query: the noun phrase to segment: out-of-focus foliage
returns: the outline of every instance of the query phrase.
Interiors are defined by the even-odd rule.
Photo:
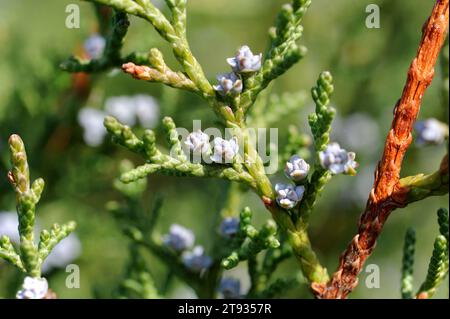
[[[201,119],[203,128],[214,125],[214,120],[203,101],[195,95],[136,80],[115,71],[89,77],[62,72],[58,66],[70,53],[80,52],[84,40],[97,29],[95,13],[90,3],[77,2],[81,10],[81,29],[65,28],[66,5],[74,1],[49,1],[18,0],[0,2],[0,209],[15,210],[15,199],[5,176],[9,169],[7,139],[13,133],[20,134],[26,144],[33,177],[45,177],[47,188],[40,201],[39,223],[44,229],[55,221],[75,220],[78,225],[76,232],[82,243],[82,255],[76,262],[81,269],[81,284],[79,289],[66,289],[64,269],[52,270],[48,277],[50,285],[62,298],[111,297],[121,293],[137,280],[146,279],[147,268],[157,278],[167,278],[166,265],[153,256],[145,254],[146,268],[139,267],[143,261],[129,258],[129,243],[106,206],[109,201],[121,201],[123,196],[112,184],[119,174],[120,159],[126,157],[141,165],[143,160],[106,140],[100,147],[86,146],[77,118],[79,109],[87,106],[102,110],[108,96],[150,94],[158,100],[162,114],[173,117],[178,126],[191,129],[193,119]],[[301,62],[277,80],[270,89],[274,93],[305,91],[316,84],[317,76],[324,68],[333,73],[335,90],[331,104],[339,112],[333,124],[332,140],[338,139],[343,147],[357,151],[360,165],[357,176],[349,179],[335,178],[330,181],[310,221],[311,240],[323,263],[331,270],[335,268],[338,256],[355,230],[357,218],[365,204],[373,180],[372,171],[379,157],[395,103],[401,93],[409,62],[415,53],[425,13],[430,11],[433,2],[374,0],[381,7],[381,29],[368,29],[365,25],[365,1],[337,0],[315,0],[303,20],[303,44],[308,47],[308,53]],[[193,51],[211,80],[226,67],[225,61],[240,45],[247,44],[256,52],[262,52],[267,44],[267,32],[284,0],[191,0],[188,4],[188,37]],[[379,265],[381,274],[380,289],[369,289],[364,284],[366,273],[361,274],[361,282],[352,298],[398,298],[401,279],[399,265],[402,258],[403,234],[410,225],[417,231],[414,278],[426,278],[430,251],[436,236],[434,212],[448,202],[448,196],[424,200],[394,213],[387,225],[369,262]],[[216,230],[216,219],[227,190],[227,183],[219,180],[150,176],[142,205],[151,211],[157,193],[164,193],[163,213],[156,226],[158,233],[166,233],[172,223],[185,225],[195,231],[196,239],[208,250]],[[176,66],[168,48],[144,21],[131,17],[130,31],[123,49],[125,54],[134,51],[142,52],[151,47],[160,48],[170,66]],[[310,134],[306,117],[315,110],[313,100],[298,99],[303,107],[281,116],[272,126],[279,127],[279,141],[283,145],[301,134]],[[441,145],[422,148],[410,147],[402,170],[405,175],[434,171],[446,150]],[[446,123],[446,114],[442,108],[440,86],[433,84],[425,96],[421,114],[422,118],[434,117]],[[0,297],[13,297],[20,282],[16,269],[0,262]],[[259,228],[268,215],[255,195],[244,193],[238,212],[246,206],[252,206],[254,224]],[[155,285],[169,297],[195,296],[179,282],[170,278]],[[244,292],[248,289],[250,280],[243,266],[225,272],[241,280]],[[281,297],[310,297],[307,285],[285,290]],[[299,268],[294,259],[281,263],[276,273],[291,273]],[[448,285],[443,285],[434,297],[448,297]],[[124,270],[133,267],[133,278],[124,278]],[[164,126],[154,127],[157,137],[163,137]],[[300,127],[299,134],[287,129],[292,123]],[[150,288],[144,291],[147,296],[157,294]],[[299,144],[311,144],[306,137]],[[434,83],[440,81],[439,70]],[[273,176],[274,181],[283,177]]]

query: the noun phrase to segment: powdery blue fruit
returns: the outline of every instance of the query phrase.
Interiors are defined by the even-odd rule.
[[[296,182],[299,182],[303,180],[307,177],[310,167],[310,166],[305,160],[301,158],[297,155],[295,155],[290,158],[288,162],[286,162],[285,171],[286,176]]]
[[[238,231],[240,222],[238,218],[232,217],[227,217],[222,220],[222,221],[220,225],[220,233],[223,237],[227,237],[229,238],[234,236]]]
[[[209,154],[211,150],[211,146],[209,142],[210,136],[200,130],[198,130],[189,134],[186,139],[185,144],[194,154]]]
[[[262,54],[254,55],[248,46],[245,45],[240,48],[237,53],[235,57],[229,58],[227,60],[228,64],[232,67],[233,71],[237,73],[250,73],[259,71],[261,68],[261,64]]]
[[[241,284],[240,280],[233,278],[223,278],[221,281],[219,288],[219,291],[225,299],[236,299],[241,297]]]
[[[147,128],[151,128],[155,127],[158,122],[160,115],[160,107],[157,100],[153,97],[149,95],[141,94],[133,96],[134,100],[134,111],[138,121],[142,127]]]
[[[106,40],[100,35],[96,33],[95,33],[85,40],[84,45],[84,49],[91,59],[97,59],[101,57],[105,48],[106,44]]]
[[[276,183],[275,190],[277,194],[276,198],[278,205],[286,209],[291,209],[295,207],[302,199],[305,191],[305,186],[295,186],[290,184]]]
[[[93,147],[101,145],[107,132],[103,124],[103,121],[106,114],[100,110],[88,107],[85,107],[80,110],[78,114],[78,121],[80,125],[83,129],[83,138],[86,144]]]
[[[226,140],[219,137],[214,138],[214,152],[212,156],[211,155],[211,160],[217,163],[232,163],[233,159],[237,155],[239,150],[239,146],[235,137],[229,140]]]
[[[133,126],[139,123],[143,128],[152,128],[156,126],[160,115],[159,105],[155,98],[149,95],[141,94],[130,96],[112,96],[105,100],[105,112],[109,115],[114,117],[124,124],[129,126]]]
[[[198,273],[209,268],[212,264],[212,258],[206,255],[202,246],[195,246],[192,251],[186,251],[183,255],[182,257],[183,263],[187,268],[194,272]]]
[[[163,243],[167,246],[178,252],[181,252],[193,246],[195,239],[194,233],[190,230],[177,224],[173,224],[170,228],[169,233],[163,237]]]
[[[355,175],[358,164],[355,160],[356,154],[353,152],[348,152],[344,149],[341,148],[339,144],[334,142],[327,145],[326,149],[320,152],[319,155],[320,163],[323,168],[329,170],[333,174],[338,174],[342,173],[351,175]]]
[[[23,281],[22,288],[17,292],[16,299],[43,299],[46,294],[48,290],[48,281],[44,278],[35,278],[28,276]]]
[[[108,98],[105,102],[105,110],[107,114],[114,117],[124,124],[130,126],[134,126],[136,123],[135,107],[134,98],[130,96],[113,96]]]
[[[416,144],[420,146],[427,145],[435,145],[442,144],[448,135],[448,126],[433,118],[430,118],[422,121],[418,121],[415,125],[416,139]]]
[[[242,81],[235,73],[231,72],[232,73],[228,73],[218,74],[217,79],[219,84],[214,86],[214,89],[220,93],[222,95],[230,95],[235,96],[241,93],[243,88],[243,84]]]

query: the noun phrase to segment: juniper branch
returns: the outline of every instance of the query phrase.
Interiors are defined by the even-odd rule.
[[[445,237],[448,242],[449,240],[449,213],[447,209],[441,208],[438,211],[438,221],[440,234]]]
[[[40,240],[38,248],[39,254],[41,259],[44,260],[58,243],[65,238],[72,232],[73,232],[76,226],[76,222],[70,222],[63,225],[54,224],[51,229],[50,232],[46,230],[43,230],[40,235]]]
[[[329,143],[330,137],[331,124],[335,114],[335,109],[329,106],[331,94],[334,92],[333,79],[330,73],[326,71],[321,73],[315,87],[313,87],[311,93],[316,106],[315,113],[311,114],[308,118],[314,141],[314,145],[316,162],[314,166],[314,171],[310,179],[306,185],[306,192],[297,212],[299,218],[297,223],[297,227],[306,228],[311,213],[318,197],[322,192],[324,187],[330,180],[332,176],[330,171],[326,170],[320,165],[319,158],[319,152],[324,150]]]
[[[11,155],[12,168],[9,172],[8,177],[16,193],[17,211],[19,223],[18,229],[20,237],[20,243],[18,251],[13,246],[9,238],[5,236],[0,239],[0,257],[6,260],[31,277],[39,278],[41,275],[41,267],[46,258],[56,244],[74,230],[76,224],[72,221],[66,225],[61,227],[56,224],[50,233],[44,230],[37,246],[34,240],[35,216],[36,206],[40,199],[44,187],[44,183],[43,179],[38,179],[31,183],[27,157],[24,144],[21,138],[17,135],[12,135],[9,140],[9,147]]]
[[[304,14],[312,2],[309,0],[295,0],[290,4],[283,6],[278,16],[276,23],[276,27],[270,31],[272,42],[260,71],[254,75],[244,80],[245,90],[241,96],[241,106],[245,114],[257,98],[259,93],[263,90],[276,78],[280,76],[305,56],[307,51],[304,46],[300,46],[296,43],[302,34],[303,28],[300,24]]]
[[[272,287],[278,287],[278,285],[273,283],[271,285],[270,281],[276,269],[281,262],[292,256],[292,249],[285,237],[280,235],[280,247],[272,249],[268,249],[265,254],[263,261],[259,263],[259,267],[255,256],[253,259],[249,259],[249,272],[251,279],[251,286],[247,296],[253,298],[265,295],[267,291],[272,291]],[[280,293],[276,288],[273,292],[274,295]],[[254,259],[253,269],[250,269],[251,263]],[[279,279],[277,281],[283,281],[286,279]]]
[[[147,268],[138,246],[134,243],[131,243],[129,250],[130,260],[126,270],[126,277],[122,281],[119,287],[119,298],[134,298],[151,299],[160,298],[151,274]]]
[[[252,212],[247,206],[241,213],[241,219],[239,231],[236,237],[236,242],[240,246],[236,249],[227,257],[222,262],[222,266],[226,269],[230,269],[236,267],[238,263],[245,260],[249,260],[265,249],[272,248],[278,248],[280,244],[275,235],[277,230],[275,222],[271,220],[268,220],[259,231],[250,224]]]
[[[404,243],[403,253],[402,270],[401,289],[402,299],[409,299],[413,298],[413,280],[414,280],[413,276],[414,258],[416,237],[415,232],[412,228],[409,228],[406,233]]]
[[[0,258],[1,258],[8,262],[19,269],[24,272],[26,272],[18,252],[16,250],[12,244],[9,237],[3,235],[0,239]]]
[[[174,88],[182,89],[196,93],[200,93],[200,92],[194,83],[182,73],[172,71],[165,63],[161,52],[156,49],[151,49],[148,58],[148,62],[152,67],[144,65],[142,66],[137,65],[132,62],[124,63],[122,66],[123,71],[133,76],[134,78],[151,82],[156,82],[164,84]]]
[[[426,278],[424,282],[421,286],[416,296],[420,299],[427,298],[431,298],[439,285],[448,274],[448,258],[449,260],[448,251],[448,241],[443,235],[439,235],[436,239],[434,243],[434,247],[432,255],[429,264]]]
[[[118,67],[127,62],[133,62],[139,64],[148,64],[148,59],[147,54],[137,53],[133,53],[127,56],[122,56],[121,52],[130,23],[126,13],[118,11],[115,11],[110,23],[109,33],[106,37],[106,45],[101,57],[99,58],[87,60],[73,56],[62,62],[60,66],[62,69],[68,72],[81,72],[92,73],[105,71],[114,67]]]
[[[166,2],[172,13],[172,24],[174,27],[175,31],[179,36],[183,36],[184,38],[186,31],[186,12],[187,0],[166,0]]]
[[[124,183],[129,183],[145,177],[150,174],[158,172],[165,175],[184,176],[207,177],[216,177],[243,183],[253,188],[256,188],[254,179],[246,171],[238,171],[233,168],[218,164],[204,165],[200,163],[191,163],[184,155],[181,150],[180,142],[177,138],[178,134],[175,129],[173,122],[169,117],[164,120],[165,126],[172,145],[176,145],[176,150],[177,157],[161,153],[156,146],[154,133],[148,129],[141,140],[133,133],[129,127],[121,124],[115,119],[111,117],[105,117],[105,126],[115,142],[140,155],[147,159],[148,163],[138,167],[126,173],[122,174],[121,179]]]

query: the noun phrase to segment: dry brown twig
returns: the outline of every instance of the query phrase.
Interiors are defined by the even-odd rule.
[[[429,17],[422,30],[422,38],[416,56],[410,65],[405,86],[401,97],[394,110],[394,116],[390,130],[386,139],[383,156],[375,171],[375,181],[364,212],[360,218],[358,232],[341,256],[338,269],[334,274],[331,280],[327,285],[323,284],[313,283],[312,288],[317,298],[326,299],[344,299],[358,285],[358,275],[361,271],[365,261],[370,255],[375,247],[376,241],[390,213],[397,208],[404,207],[408,204],[404,200],[405,196],[394,196],[400,194],[405,195],[406,190],[399,191],[399,181],[403,158],[412,140],[411,132],[415,121],[419,112],[423,94],[432,81],[434,74],[434,68],[440,51],[444,43],[448,27],[449,15],[449,0],[437,0]]]

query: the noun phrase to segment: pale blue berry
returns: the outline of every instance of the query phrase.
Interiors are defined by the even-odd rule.
[[[171,248],[177,252],[181,252],[193,246],[195,238],[194,233],[190,230],[177,224],[173,224],[170,228],[169,233],[163,237],[163,242],[166,246]]]
[[[84,49],[91,59],[97,59],[101,57],[103,53],[104,49],[106,45],[106,41],[105,38],[100,35],[96,33],[92,34],[89,38],[85,40],[84,45]]]
[[[243,88],[243,85],[242,80],[234,73],[233,72],[229,73],[219,74],[217,77],[218,83],[219,84],[214,86],[214,89],[224,96],[226,95],[230,95],[235,96],[241,93]]]
[[[297,155],[293,155],[286,164],[285,168],[285,172],[286,176],[296,182],[300,182],[306,178],[308,174],[310,167],[310,166],[305,160],[301,158]]]
[[[319,155],[320,163],[323,168],[329,170],[333,174],[338,174],[342,173],[351,175],[355,175],[358,164],[355,160],[356,154],[353,152],[348,152],[344,149],[342,149],[338,143],[331,143],[327,145],[325,150],[320,152]]]
[[[262,54],[254,55],[248,46],[242,46],[238,51],[235,57],[229,58],[227,60],[228,64],[232,67],[233,71],[237,73],[250,73],[259,71],[261,67]]]
[[[21,289],[17,292],[16,299],[43,299],[47,293],[48,289],[48,281],[44,278],[35,278],[27,276],[25,277]]]
[[[106,115],[103,111],[89,107],[85,107],[80,110],[78,114],[78,121],[80,125],[83,129],[83,138],[86,144],[93,147],[101,145],[107,132],[103,124],[104,119]]]
[[[219,137],[214,138],[214,152],[211,158],[212,161],[218,163],[232,163],[233,159],[237,155],[239,150],[239,146],[235,137],[229,140],[226,140]]]
[[[108,98],[105,102],[105,110],[107,114],[114,117],[123,124],[130,126],[135,126],[136,122],[135,102],[133,96],[113,96]]]
[[[194,272],[199,273],[209,268],[212,264],[212,258],[206,255],[202,246],[195,246],[192,251],[186,251],[183,255],[182,257],[183,263],[187,268]]]
[[[239,229],[239,224],[240,222],[238,218],[232,217],[227,217],[222,220],[222,221],[220,225],[220,234],[224,237],[230,238],[237,234],[237,233]]]
[[[236,299],[241,297],[241,284],[240,280],[233,278],[223,278],[221,281],[219,288],[219,291],[225,299]]]
[[[157,124],[159,119],[160,113],[160,107],[157,100],[151,96],[142,94],[134,95],[135,114],[141,126],[145,128],[154,128]]]
[[[203,132],[200,129],[196,131],[189,134],[186,139],[185,144],[194,154],[209,154],[211,150],[211,146],[209,142],[210,137],[209,136],[209,135]]]
[[[416,140],[416,144],[420,146],[427,145],[435,145],[442,144],[449,133],[448,126],[445,124],[433,118],[432,118],[421,121],[419,121],[415,124]]]
[[[278,183],[275,185],[275,189],[277,196],[276,198],[278,205],[286,209],[291,209],[295,207],[302,199],[305,191],[305,186],[296,186],[289,184]]]

